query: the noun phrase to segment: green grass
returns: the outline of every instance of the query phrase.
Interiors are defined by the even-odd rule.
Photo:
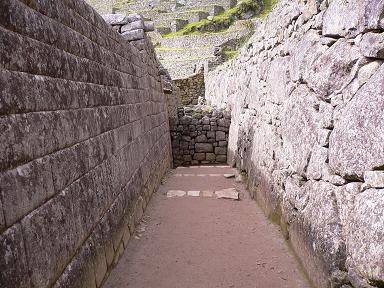
[[[163,37],[176,37],[186,35],[193,35],[214,32],[224,31],[230,27],[234,22],[242,17],[246,12],[250,10],[257,11],[260,5],[253,0],[242,0],[234,7],[225,11],[221,14],[213,17],[211,21],[207,19],[201,20],[201,21],[188,24],[180,30],[176,32],[163,35]],[[275,0],[268,0],[271,1],[277,1]]]
[[[260,18],[265,18],[271,12],[274,7],[279,1],[280,0],[264,0],[264,4],[263,9],[261,12],[258,16]]]

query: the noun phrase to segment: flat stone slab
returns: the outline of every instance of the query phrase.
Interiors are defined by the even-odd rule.
[[[167,193],[167,197],[170,198],[178,197],[182,197],[186,195],[186,191],[178,190],[169,190]]]
[[[228,179],[235,178],[235,174],[224,174],[223,176]]]
[[[216,197],[219,199],[226,199],[239,200],[239,192],[234,188],[227,188],[229,189],[218,190],[220,191],[215,191]]]
[[[208,197],[212,198],[214,195],[214,191],[210,190],[204,190],[203,192],[202,190],[201,196],[204,197]]]
[[[200,195],[200,191],[188,191],[187,194],[189,196],[195,197],[199,197]]]

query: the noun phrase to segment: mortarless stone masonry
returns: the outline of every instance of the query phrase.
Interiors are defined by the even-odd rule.
[[[282,0],[267,18],[257,25],[255,35],[245,46],[239,58],[210,73],[205,79],[207,104],[228,106],[232,112],[232,123],[229,135],[229,162],[247,172],[249,184],[255,198],[270,216],[280,221],[294,249],[302,261],[310,277],[317,287],[384,287],[384,192],[383,188],[384,146],[384,68],[383,64],[384,2],[380,0],[306,0]]]
[[[229,127],[231,123],[230,116],[230,112],[225,111],[207,106],[198,106],[188,106],[178,109],[178,117],[170,118],[170,125],[172,140],[172,147],[174,163],[174,167],[218,163],[227,163],[227,148]]]
[[[159,73],[159,64],[151,44],[145,37],[130,43],[117,33],[85,2],[77,0],[49,1],[28,1],[9,0],[0,2],[0,249],[0,288],[49,287],[93,288],[100,287],[109,270],[118,260],[142,215],[151,196],[171,162],[170,141],[166,99]]]

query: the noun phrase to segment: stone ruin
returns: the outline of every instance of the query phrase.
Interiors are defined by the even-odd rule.
[[[384,287],[384,129],[383,115],[384,107],[384,2],[379,0],[282,0],[266,19],[256,23],[257,32],[246,44],[238,57],[213,71],[205,70],[205,105],[183,106],[179,87],[157,57],[155,49],[143,31],[157,29],[138,16],[124,16],[123,22],[110,27],[88,4],[80,0],[46,1],[0,0],[0,136],[0,287],[53,287],[90,288],[101,287],[109,272],[119,260],[152,195],[171,166],[224,162],[236,166],[246,177],[251,194],[270,218],[278,224],[316,287]],[[194,38],[197,46],[205,40]]]

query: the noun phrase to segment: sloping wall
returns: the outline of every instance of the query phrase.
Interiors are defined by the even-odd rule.
[[[318,287],[380,287],[384,287],[384,116],[384,18],[384,2],[377,0],[290,1],[284,0],[278,5],[265,21],[259,23],[254,36],[243,50],[239,58],[209,74],[206,80],[206,103],[221,106],[229,106],[232,110],[232,121],[229,139],[229,153],[230,163],[247,172],[249,185],[254,197],[274,220],[279,221],[310,277]]]
[[[27,0],[0,1],[0,274],[0,287],[72,287],[100,287],[104,277],[122,253],[151,196],[171,162],[170,141],[166,99],[161,85],[157,60],[150,43],[145,39],[140,41],[139,50],[108,26],[98,14],[82,0],[43,1]]]

